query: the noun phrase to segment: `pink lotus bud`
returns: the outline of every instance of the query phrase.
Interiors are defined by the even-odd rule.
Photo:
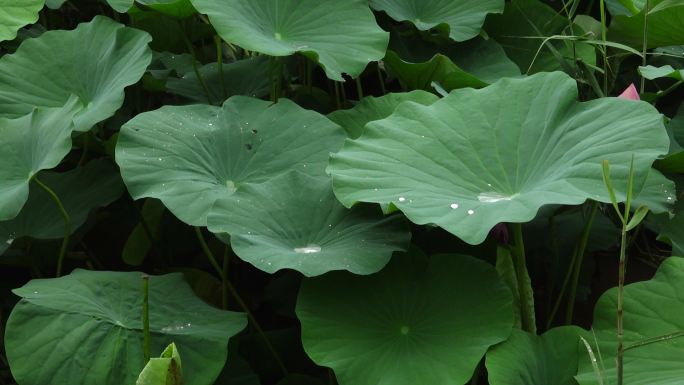
[[[632,82],[629,87],[622,92],[618,97],[620,98],[634,100],[640,100],[640,97],[638,92],[634,84]]]

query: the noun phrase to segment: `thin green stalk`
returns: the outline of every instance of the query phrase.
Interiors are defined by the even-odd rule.
[[[602,47],[603,61],[603,72],[604,70],[603,79],[603,91],[604,95],[608,95],[608,77],[607,54],[607,49],[606,40],[607,42],[606,34],[606,17],[605,0],[600,0],[600,8],[601,30],[601,39],[603,43]]]
[[[274,347],[268,338],[253,314],[229,280],[225,280],[226,284],[228,290],[238,304],[239,307],[247,314],[248,318],[259,334],[263,339],[267,347],[274,358],[281,371],[284,376],[287,376],[288,372],[282,360]]]
[[[355,79],[357,91],[358,100],[360,101],[363,99],[364,95],[361,81],[361,77],[360,76]]]
[[[79,167],[85,165],[88,156],[89,150],[89,145],[91,132],[89,131],[88,131],[83,134],[83,143],[81,156],[79,160],[78,165]]]
[[[573,272],[572,267],[575,265],[577,257],[577,253],[575,249],[572,255],[571,260],[569,264],[569,269],[565,275],[561,289],[554,303],[552,310],[547,318],[546,329],[550,329],[552,323],[559,309],[570,281]]]
[[[199,242],[203,252],[210,262],[213,268],[215,269],[219,276],[223,276],[223,269],[218,263],[212,252],[209,247],[204,237],[200,228],[195,226],[194,229]]]
[[[282,63],[279,57],[271,57],[270,60],[269,72],[269,76],[271,83],[271,101],[276,104],[281,95],[282,75]]]
[[[346,106],[347,104],[347,100],[346,89],[344,85],[345,83],[340,82],[340,88],[342,100],[342,107]]]
[[[145,274],[142,276],[143,284],[143,296],[142,313],[143,323],[143,348],[144,364],[147,364],[151,357],[150,340],[149,308],[149,276]]]
[[[667,96],[669,94],[684,83],[684,81],[680,80],[673,84],[669,87],[663,91],[657,93],[657,97],[660,98]]]
[[[221,39],[218,35],[215,35],[214,38],[216,49],[219,78],[222,94],[224,101],[227,97],[227,93],[224,76],[223,65],[223,43]]]
[[[644,20],[643,18],[644,25],[643,30],[642,53],[642,66],[647,66],[647,59],[646,54],[648,43],[648,21],[647,17],[650,10],[649,3],[651,2],[648,0],[646,0],[644,11]],[[643,94],[645,87],[645,78],[642,74],[640,84],[640,93]]]
[[[534,299],[531,285],[528,285],[529,281],[529,277],[526,265],[526,258],[522,232],[522,225],[519,223],[513,223],[512,226],[515,247],[514,251],[515,257],[515,266],[520,300],[522,324],[522,329],[528,332],[536,333],[536,324],[534,312]]]
[[[225,245],[224,249],[223,262],[222,277],[221,275],[222,281],[222,308],[226,311],[228,308],[228,286],[227,284],[228,280],[229,258],[230,254],[229,253],[229,246]]]
[[[338,110],[342,110],[342,106],[340,94],[340,88],[338,82],[333,80],[334,85],[334,89],[336,104]]]
[[[617,385],[623,385],[624,361],[624,341],[623,318],[624,292],[625,263],[626,255],[626,238],[627,234],[626,225],[623,225],[621,233],[621,241],[619,265],[618,287],[617,300],[617,362],[616,366],[617,374]]]
[[[674,333],[645,339],[631,344],[624,347],[624,351],[656,343],[673,339],[678,338],[684,337],[684,331],[680,331]]]
[[[308,93],[311,94],[312,92],[313,65],[311,60],[307,58],[305,58],[305,69],[306,73],[305,78],[305,82],[307,89]]]
[[[71,221],[70,217],[59,198],[53,190],[39,180],[35,175],[32,179],[36,184],[48,194],[55,204],[60,212],[64,220],[64,226],[65,232],[58,256],[56,274],[57,278],[61,276],[64,258],[65,257],[71,231]]]
[[[193,70],[201,86],[209,104],[213,104],[210,92],[205,81],[200,72],[197,64],[197,60],[195,51],[184,29],[183,28],[182,38],[187,49],[193,58],[192,62]]]
[[[383,77],[379,62],[376,67],[377,71],[378,78],[381,89],[383,95],[387,94],[386,86],[385,85],[385,81]]]
[[[205,255],[208,259],[221,278],[223,283],[228,291],[233,297],[241,309],[247,314],[248,318],[264,341],[284,376],[287,376],[288,372],[282,360],[251,311],[227,277],[224,274],[224,269],[219,266],[213,253],[208,246],[199,228],[195,226],[195,230],[202,249]]]
[[[565,323],[570,324],[572,323],[576,294],[582,265],[589,237],[595,216],[596,216],[598,205],[597,201],[591,201],[590,206],[590,212],[581,235],[580,242],[576,250],[576,256],[574,266],[572,266],[573,271],[570,291],[568,295]]]

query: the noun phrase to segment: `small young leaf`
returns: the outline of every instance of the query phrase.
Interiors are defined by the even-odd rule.
[[[642,205],[636,210],[626,226],[626,231],[629,231],[639,225],[648,213],[649,211],[648,207],[644,205]]]
[[[610,165],[608,160],[603,160],[602,164],[603,176],[604,183],[608,191],[611,202],[617,214],[623,223],[625,222],[621,212],[618,206],[617,199],[612,184],[610,176]]]
[[[152,358],[143,369],[136,382],[136,385],[183,385],[181,359],[178,351],[174,343],[170,343],[159,358]]]

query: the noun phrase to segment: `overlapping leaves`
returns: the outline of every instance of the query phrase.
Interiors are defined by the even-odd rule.
[[[329,168],[337,197],[348,207],[357,202],[392,203],[417,224],[435,223],[469,243],[481,243],[493,226],[500,222],[526,222],[533,218],[540,207],[546,204],[578,204],[588,199],[607,202],[609,198],[602,183],[601,161],[605,159],[618,166],[612,172],[618,190],[625,191],[629,162],[634,155],[636,174],[635,191],[642,188],[654,159],[667,152],[668,140],[659,112],[646,103],[613,98],[605,98],[583,103],[578,102],[575,82],[563,73],[537,74],[523,79],[505,79],[481,90],[460,89],[430,106],[404,102],[389,118],[369,123],[360,139],[347,141],[341,151],[332,157]]]
[[[344,137],[344,130],[315,112],[305,110],[282,98],[277,104],[240,96],[230,98],[222,107],[199,105],[173,107],[167,106],[155,111],[140,114],[126,124],[122,129],[116,151],[116,158],[129,191],[134,198],[153,197],[161,200],[178,218],[191,225],[204,226],[211,207],[217,199],[231,196],[245,184],[262,182],[293,169],[322,177],[329,153],[339,148]]]
[[[112,385],[133,384],[143,368],[142,319],[142,273],[100,272],[78,270],[63,278],[34,280],[13,292],[22,298],[7,322],[6,350],[13,374],[19,383],[29,385],[60,383],[77,385],[96,384]],[[150,277],[150,323],[152,350],[158,352],[173,341],[183,353],[184,379],[188,385],[212,385],[221,370],[226,360],[228,339],[246,326],[245,314],[222,311],[211,307],[197,298],[179,273]],[[41,363],[38,369],[34,366],[37,361]]]
[[[36,107],[61,107],[74,95],[78,98],[80,109],[74,119],[75,131],[87,131],[96,124],[113,115],[121,106],[124,100],[124,88],[138,81],[153,57],[147,45],[151,38],[147,33],[127,27],[103,16],[97,16],[90,22],[81,24],[73,31],[58,30],[46,32],[39,37],[26,40],[14,54],[0,57],[0,117],[14,118],[28,114]]]
[[[300,52],[311,57],[320,63],[330,79],[341,81],[343,72],[355,78],[361,73],[369,62],[381,59],[384,55],[388,40],[388,34],[378,27],[366,0],[276,0],[192,0],[195,7],[201,12],[208,15],[210,21],[222,38],[229,42],[237,44],[247,50],[253,50],[273,56],[285,56]]]

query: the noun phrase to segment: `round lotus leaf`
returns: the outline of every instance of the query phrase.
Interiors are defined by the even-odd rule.
[[[23,385],[65,384],[76,385],[100,384],[105,385],[134,384],[145,363],[143,357],[142,312],[142,273],[75,270],[71,275],[53,279],[35,279],[13,292],[22,298],[13,310],[7,322],[6,345],[7,355],[14,378]],[[219,310],[208,305],[195,295],[180,273],[149,277],[149,306],[152,355],[158,355],[173,341],[183,356],[184,379],[186,385],[212,385],[226,362],[228,339],[243,329],[247,322],[244,314]]]
[[[209,230],[218,233],[230,233],[230,245],[240,258],[269,273],[287,268],[296,270],[307,276],[315,276],[334,270],[347,270],[357,274],[371,274],[383,268],[389,261],[393,251],[406,250],[410,239],[408,228],[402,216],[396,215],[385,217],[377,206],[365,207],[357,206],[350,210],[341,205],[334,196],[329,178],[316,178],[294,171],[260,184],[247,185],[233,195],[219,199],[211,210],[207,220]]]
[[[107,3],[116,11],[120,13],[127,13],[136,2],[142,5],[169,16],[181,19],[188,17],[196,13],[196,11],[189,0],[111,0],[107,0]]]
[[[191,0],[198,11],[208,16],[211,23],[223,39],[251,51],[255,51],[274,56],[286,56],[300,52],[318,61],[330,79],[343,81],[342,72],[356,78],[365,68],[369,62],[383,59],[390,35],[378,26],[366,0],[229,0]]]
[[[16,217],[28,199],[30,179],[39,171],[56,167],[71,149],[71,135],[73,128],[72,119],[78,108],[76,98],[71,98],[63,108],[48,108],[36,109],[24,116],[14,119],[0,118],[0,180],[0,221],[5,221]]]
[[[684,355],[684,296],[684,259],[679,257],[670,257],[664,261],[652,280],[625,285],[623,311],[625,353],[624,354],[624,383],[632,385],[662,385],[679,384],[684,376],[684,367],[680,358]],[[616,384],[616,351],[617,347],[616,330],[617,288],[612,288],[600,297],[595,307],[592,327],[596,334],[597,346],[591,333],[586,338],[596,356],[600,353],[603,367],[603,384]],[[586,350],[580,356],[578,374],[576,378],[581,385],[600,383],[591,364],[590,357]],[[646,342],[640,346],[633,348],[633,346]]]
[[[117,143],[116,158],[129,191],[135,199],[150,197],[160,199],[168,209],[184,222],[198,226],[205,226],[207,213],[218,198],[232,195],[247,183],[260,183],[282,173],[295,169],[314,175],[323,175],[330,151],[338,150],[346,136],[341,128],[316,112],[305,110],[289,100],[281,99],[277,104],[241,96],[233,96],[220,107],[206,105],[170,106],[138,115],[123,126]]]
[[[536,36],[545,36],[564,35],[568,29],[568,19],[546,2],[535,0],[512,0],[506,2],[503,14],[494,14],[487,18],[484,28],[489,36],[499,42],[506,52],[507,56],[517,64],[522,72],[526,74],[547,71],[563,70],[575,71],[574,64],[576,60],[581,60],[591,67],[596,64],[596,48],[589,44],[569,44],[564,40],[549,40],[542,46],[543,40],[529,37]],[[577,24],[573,24],[572,29],[576,35],[583,35],[585,31]],[[569,68],[565,63],[572,63]]]
[[[434,256],[428,261],[424,256],[397,254],[385,269],[376,274],[368,276],[353,276],[344,272],[332,272],[320,277],[305,279],[300,290],[296,311],[302,326],[302,340],[306,353],[319,365],[332,368],[340,385],[408,385],[423,384],[440,385],[463,384],[470,378],[479,362],[489,347],[503,341],[509,336],[513,323],[512,297],[510,291],[500,280],[493,266],[471,257],[459,255],[446,255]]]
[[[15,53],[0,58],[0,117],[17,117],[30,113],[34,107],[62,107],[74,94],[79,98],[81,110],[74,118],[75,131],[87,131],[97,123],[112,116],[123,104],[125,87],[136,83],[143,75],[152,58],[148,44],[152,38],[145,32],[130,28],[102,16],[97,16],[90,22],[81,24],[74,30],[61,30],[49,31],[36,38],[25,40]]]
[[[105,206],[118,198],[124,190],[117,168],[109,161],[104,159],[91,161],[84,166],[62,173],[44,171],[39,174],[40,181],[52,189],[59,198],[70,217],[70,224],[72,232],[77,230],[86,220],[92,208]],[[18,215],[9,221],[0,221],[0,254],[18,238],[26,236],[39,239],[60,239],[65,235],[64,220],[55,203],[46,192],[33,182],[29,187],[30,193],[26,203]]]
[[[371,96],[363,98],[360,102],[351,109],[334,111],[328,115],[329,119],[343,127],[347,132],[348,136],[353,139],[357,138],[362,134],[364,126],[370,121],[383,119],[391,115],[399,104],[406,101],[411,101],[426,105],[432,104],[439,99],[436,95],[420,90],[416,90],[408,93],[392,93],[379,97],[375,97]]]
[[[11,40],[15,38],[19,29],[26,25],[31,24],[37,21],[39,17],[39,11],[43,8],[44,0],[0,0],[0,42],[6,40]]]
[[[487,352],[486,363],[489,385],[576,385],[574,378],[577,370],[578,354],[587,354],[579,350],[580,340],[583,330],[574,326],[565,326],[551,329],[541,335],[535,335],[515,328],[507,341],[495,346]]]
[[[342,150],[331,158],[329,169],[332,176],[336,196],[347,208],[358,202],[392,203],[416,224],[434,223],[471,244],[481,243],[496,224],[502,222],[527,222],[534,218],[539,208],[548,204],[580,204],[588,198],[608,203],[609,197],[602,176],[602,160],[609,160],[618,199],[624,199],[630,162],[634,156],[635,178],[634,191],[641,191],[654,159],[668,151],[668,138],[660,113],[648,103],[615,98],[604,98],[587,102],[577,102],[576,82],[562,72],[543,73],[520,79],[503,79],[481,90],[459,89],[430,106],[408,102],[401,104],[389,118],[368,123],[362,136],[356,140],[347,140]],[[662,193],[662,201],[670,195]]]
[[[465,41],[478,35],[487,15],[491,13],[503,13],[505,0],[371,0],[371,7],[377,10],[384,11],[391,17],[398,21],[410,21],[420,30],[425,31],[444,24],[448,27],[450,38],[457,41]]]
[[[644,22],[647,23],[647,48],[684,45],[684,2],[677,0],[650,0],[648,11],[642,4],[639,12],[632,15],[624,14],[615,16],[610,25],[608,36],[609,40],[629,45],[635,48],[641,49],[644,43]]]

